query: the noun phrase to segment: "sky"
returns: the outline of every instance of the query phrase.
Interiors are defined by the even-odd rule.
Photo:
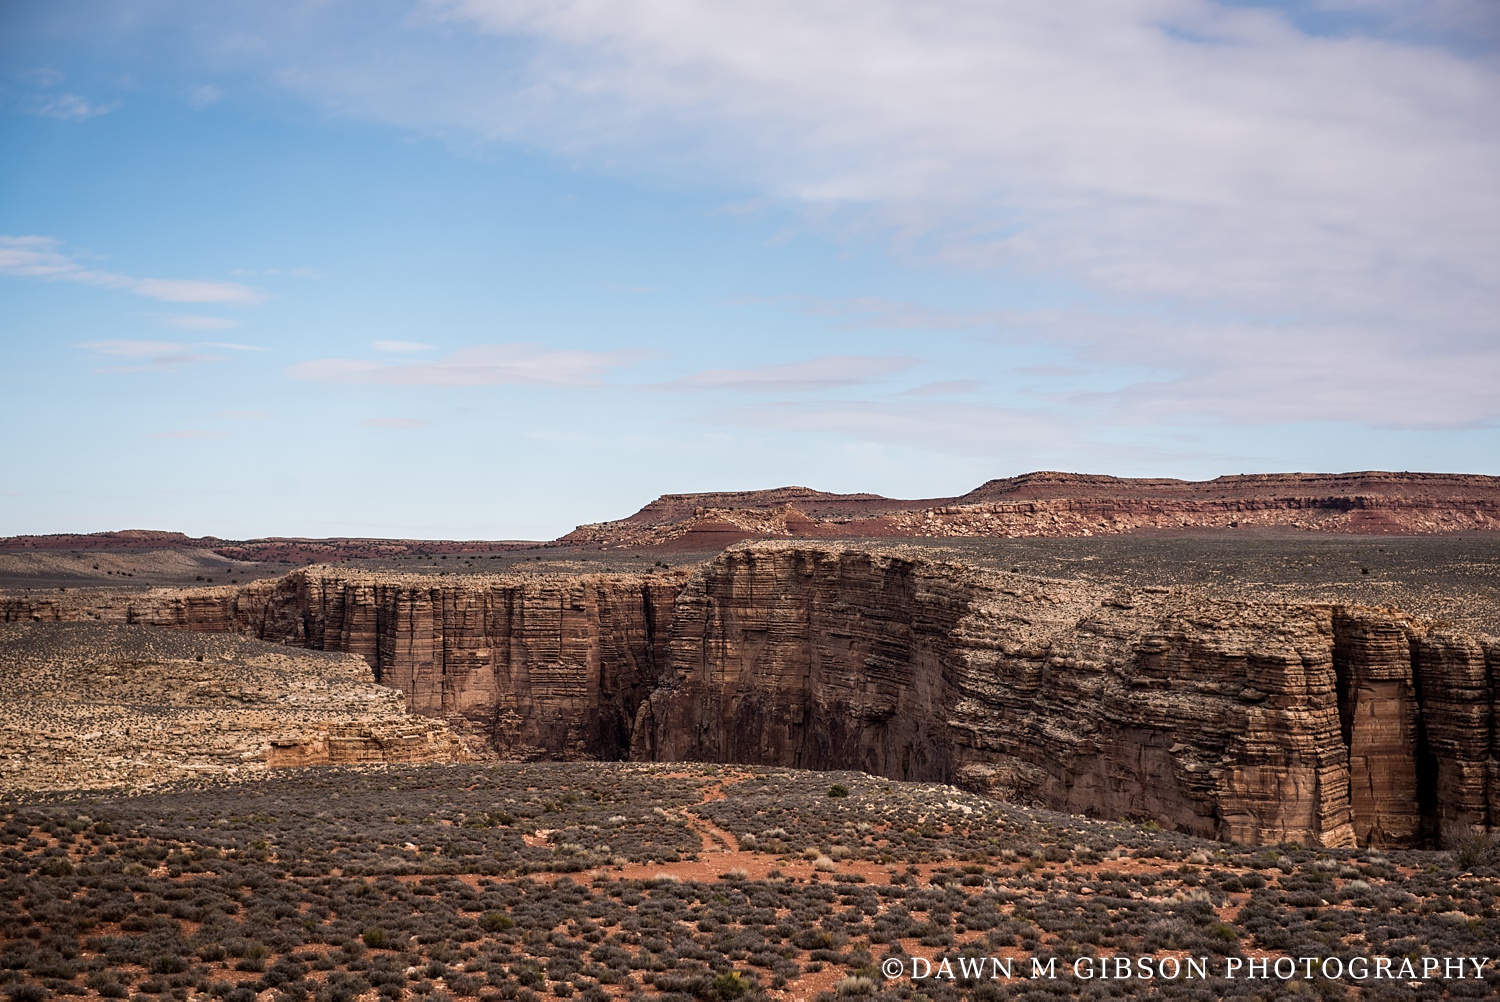
[[[1045,470],[1202,479],[1245,472],[1414,470],[1500,474],[1500,9],[1496,0],[909,2],[902,0],[300,0],[203,4],[186,0],[0,0],[0,535],[152,528],[241,539],[268,535],[540,539],[630,513],[661,493],[801,486],[911,498],[958,495],[992,478]]]

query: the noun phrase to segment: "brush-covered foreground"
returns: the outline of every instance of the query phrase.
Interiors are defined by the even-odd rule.
[[[298,771],[239,785],[182,787],[142,796],[73,795],[0,805],[0,991],[16,1002],[71,995],[155,1002],[367,1002],[636,997],[668,999],[1254,997],[1492,997],[1500,987],[1495,964],[1483,980],[1376,981],[1180,979],[1077,980],[1070,971],[1078,956],[1210,957],[1218,973],[1230,957],[1493,956],[1500,941],[1500,853],[1481,838],[1459,853],[1351,851],[1228,846],[1134,826],[1011,807],[938,786],[892,782],[855,773],[810,773],[726,766],[568,763]],[[882,960],[958,956],[1018,958],[1015,980],[883,979]],[[1026,977],[1031,960],[1056,958],[1056,979]]]

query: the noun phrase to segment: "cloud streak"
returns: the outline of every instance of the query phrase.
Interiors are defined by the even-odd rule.
[[[805,392],[866,385],[911,368],[920,362],[916,358],[840,355],[823,357],[797,362],[738,369],[715,369],[697,373],[667,384],[667,388],[724,391],[764,392]]]
[[[216,303],[239,306],[251,306],[261,304],[267,297],[263,291],[240,283],[183,279],[139,278],[88,267],[62,251],[60,241],[52,237],[29,235],[0,235],[0,274],[51,281],[65,281],[121,290],[160,301],[178,303]]]
[[[478,345],[460,349],[433,360],[399,362],[333,358],[305,361],[289,366],[286,372],[293,378],[312,382],[437,387],[473,387],[495,385],[529,385],[584,387],[601,385],[608,372],[641,358],[640,353],[628,351],[600,352],[549,349],[533,343]]]
[[[234,351],[260,351],[265,349],[251,345],[212,342],[195,344],[149,340],[99,340],[80,343],[77,347],[105,357],[135,360],[138,364],[118,366],[99,371],[122,372],[175,371],[187,365],[223,361],[228,356],[202,352],[202,348],[216,348]]]

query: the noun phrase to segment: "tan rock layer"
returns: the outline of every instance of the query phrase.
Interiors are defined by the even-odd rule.
[[[1215,599],[1184,589],[1123,589],[975,570],[900,551],[876,552],[795,543],[764,543],[730,549],[692,576],[394,577],[312,568],[243,588],[158,592],[135,600],[76,594],[6,600],[5,618],[89,618],[238,633],[361,656],[420,713],[463,717],[506,755],[732,761],[829,769],[854,768],[902,779],[951,781],[1006,797],[1108,817],[1151,817],[1184,831],[1250,842],[1418,845],[1500,822],[1496,706],[1500,643],[1430,627],[1393,611],[1323,604]]]

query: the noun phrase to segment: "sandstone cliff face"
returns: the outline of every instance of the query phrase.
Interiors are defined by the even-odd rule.
[[[1325,845],[1406,844],[1496,822],[1494,727],[1493,659],[1474,638],[1427,632],[1393,613],[1315,605],[1217,601],[1165,589],[1121,592],[1078,582],[1037,581],[893,555],[778,543],[729,550],[689,584],[678,601],[670,673],[637,714],[633,753],[654,760],[711,760],[859,769],[903,779],[954,781],[995,794],[1098,815],[1153,817],[1184,831],[1250,842],[1291,840]]]
[[[658,681],[679,582],[639,575],[517,579],[468,578],[448,585],[428,578],[384,578],[323,572],[294,574],[263,600],[246,602],[247,628],[264,638],[363,655],[374,667],[381,682],[404,691],[414,712],[462,717],[481,729],[502,753],[518,757],[622,757],[628,748],[634,709]]]
[[[210,632],[239,632],[277,643],[361,655],[383,685],[401,690],[412,712],[448,718],[481,735],[503,754],[513,757],[625,757],[635,710],[656,683],[662,669],[681,575],[587,575],[576,577],[436,577],[352,573],[324,567],[299,570],[277,580],[254,582],[244,587],[156,591],[132,596],[106,592],[51,593],[34,598],[6,600],[0,608],[6,620],[91,620]]]

